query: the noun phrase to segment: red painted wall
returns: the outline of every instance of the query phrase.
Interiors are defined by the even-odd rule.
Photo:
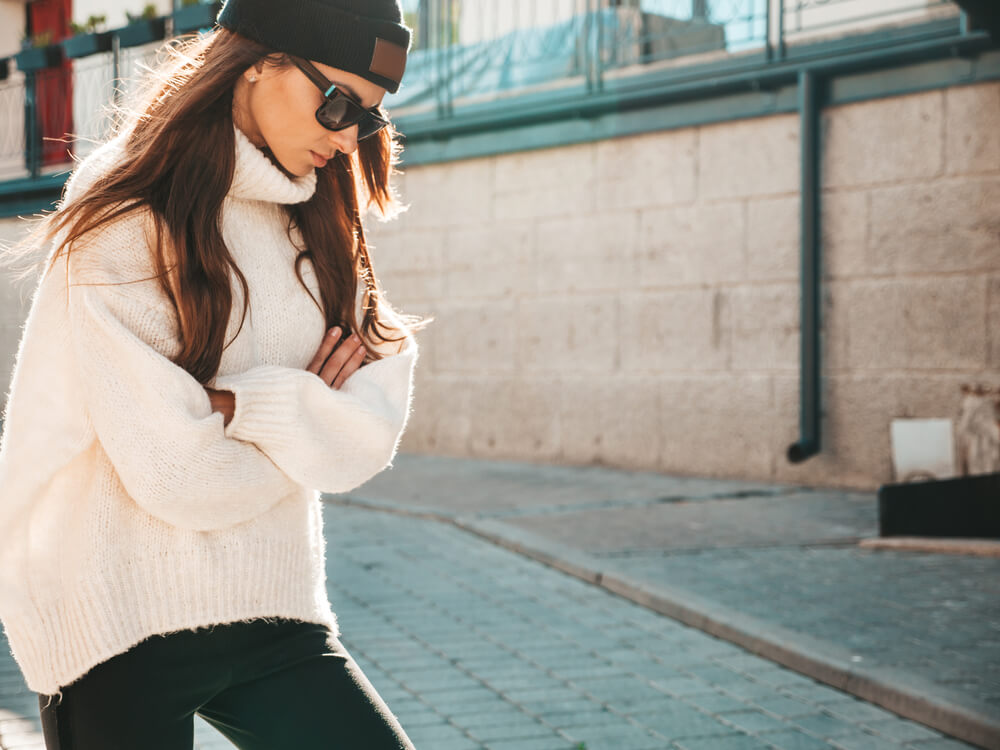
[[[61,142],[66,135],[73,132],[72,108],[73,92],[72,61],[64,60],[61,67],[40,71],[36,76],[36,91],[39,121],[42,135],[42,165],[57,164],[69,161],[68,150],[69,144]],[[72,0],[33,0],[27,4],[27,27],[32,34],[45,30],[51,30],[53,43],[70,36],[69,24],[72,17]]]

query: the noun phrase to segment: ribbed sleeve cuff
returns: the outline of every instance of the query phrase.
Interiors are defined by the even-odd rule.
[[[318,376],[305,370],[298,371],[279,366],[262,365],[240,373],[218,376],[215,381],[214,389],[233,391],[235,398],[234,416],[224,428],[225,437],[256,443],[261,438],[276,440],[301,418],[301,401],[298,396],[299,390],[307,385],[304,380],[311,378],[323,383]]]
[[[316,398],[344,396],[343,428],[350,429],[349,419],[359,417],[358,407],[387,422],[397,430],[402,430],[409,414],[413,372],[418,354],[417,346],[412,343],[400,353],[377,360],[356,370],[339,389],[339,393],[326,394],[325,390],[334,390],[317,375],[309,371],[271,365],[262,365],[240,373],[218,376],[212,388],[233,391],[235,398],[234,418],[223,428],[226,437],[264,445],[294,441],[298,426],[309,417],[301,411],[310,404],[317,405]]]

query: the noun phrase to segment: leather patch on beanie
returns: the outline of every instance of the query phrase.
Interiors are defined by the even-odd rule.
[[[376,37],[372,58],[369,69],[372,72],[390,79],[398,84],[401,80],[404,72],[406,60],[406,49],[401,46],[383,38]]]

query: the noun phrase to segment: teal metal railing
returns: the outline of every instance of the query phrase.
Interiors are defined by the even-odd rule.
[[[550,116],[586,115],[589,105],[605,101],[636,81],[684,81],[711,94],[713,70],[731,74],[764,64],[779,66],[799,49],[824,40],[834,40],[840,49],[850,49],[852,39],[869,39],[875,29],[904,39],[932,21],[950,18],[957,26],[960,12],[951,0],[727,0],[404,0],[407,22],[414,27],[414,39],[402,87],[384,101],[410,141],[511,126],[511,118],[532,117],[537,101],[566,104]],[[111,123],[106,109],[112,95],[126,96],[138,62],[154,54],[159,42],[126,49],[117,44],[118,30],[112,51],[77,59],[69,66],[23,73],[15,71],[0,83],[0,195],[9,181],[38,180],[71,167],[72,161],[105,136]],[[67,131],[85,140],[68,144],[63,138]],[[173,27],[168,16],[166,34]]]

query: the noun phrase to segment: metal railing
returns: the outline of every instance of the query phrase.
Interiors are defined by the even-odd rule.
[[[563,88],[598,93],[608,81],[661,69],[674,69],[714,60],[736,62],[745,57],[780,62],[798,45],[830,39],[843,39],[880,29],[906,29],[946,17],[959,17],[959,8],[950,0],[753,0],[439,0],[404,0],[405,19],[415,30],[404,82],[397,93],[385,96],[386,106],[394,116],[447,119],[458,109],[524,94]],[[162,42],[77,59],[65,67],[25,74],[16,72],[0,84],[0,182],[66,170],[106,135],[112,123],[107,108],[113,96],[126,97],[142,60],[151,61]],[[81,138],[67,143],[66,132]]]
[[[127,98],[132,84],[138,79],[140,63],[153,64],[160,42],[148,45],[98,54],[69,61],[65,66],[15,74],[0,83],[0,181],[43,176],[50,173],[63,172],[107,138],[114,122],[112,104],[115,98]]]
[[[405,80],[398,93],[386,96],[386,105],[397,115],[434,112],[446,118],[459,106],[541,89],[582,85],[588,90],[601,90],[604,80],[670,67],[763,54],[768,60],[780,60],[796,45],[883,29],[898,28],[960,15],[958,7],[951,0],[776,0],[554,0],[544,3],[531,0],[423,0],[411,17],[415,21],[417,46],[410,52]]]

